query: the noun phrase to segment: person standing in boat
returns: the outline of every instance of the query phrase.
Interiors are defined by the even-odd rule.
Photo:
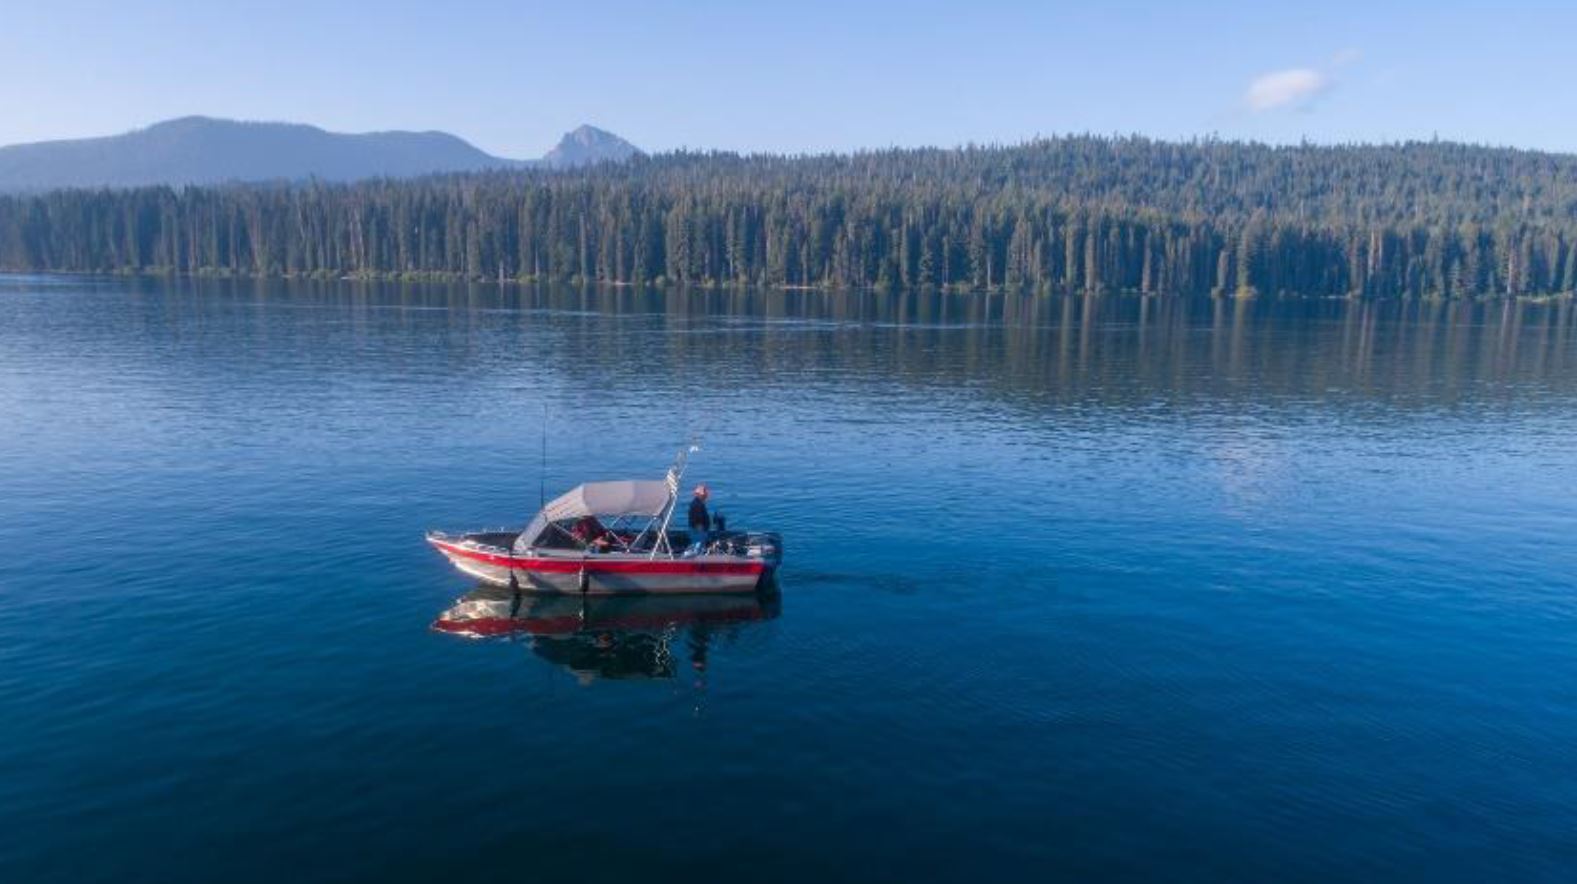
[[[691,534],[692,542],[688,552],[699,553],[710,539],[711,520],[706,503],[709,497],[709,488],[704,483],[696,486],[689,506],[687,523]]]

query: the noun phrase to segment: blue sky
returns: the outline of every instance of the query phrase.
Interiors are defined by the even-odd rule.
[[[310,122],[336,131],[442,128],[502,156],[539,156],[567,129],[586,121],[613,130],[649,150],[695,147],[795,152],[910,145],[1017,141],[1039,134],[1085,132],[1329,142],[1440,138],[1577,152],[1577,3],[1192,2],[824,2],[492,2],[406,3],[188,2],[90,3],[73,0],[0,0],[0,144],[111,133],[186,114]]]

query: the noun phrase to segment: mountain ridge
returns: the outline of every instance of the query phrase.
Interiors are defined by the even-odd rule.
[[[304,123],[236,120],[194,115],[167,120],[116,135],[26,143],[0,147],[0,192],[35,192],[66,188],[190,185],[317,178],[328,181],[350,181],[381,177],[404,178],[432,174],[500,169],[564,169],[607,161],[619,162],[640,154],[638,147],[607,131],[585,124],[565,134],[551,151],[540,159],[522,160],[491,155],[453,134],[436,130],[392,130],[342,134]]]

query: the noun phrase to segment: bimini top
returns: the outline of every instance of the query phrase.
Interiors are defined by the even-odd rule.
[[[661,480],[621,480],[584,483],[544,505],[541,515],[551,522],[590,515],[609,516],[659,516],[672,498],[667,484]]]
[[[585,483],[548,502],[522,533],[516,543],[517,549],[527,547],[538,539],[550,523],[589,515],[613,517],[634,516],[660,517],[674,498],[666,480],[618,480]]]

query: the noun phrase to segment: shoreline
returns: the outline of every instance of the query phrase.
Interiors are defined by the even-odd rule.
[[[969,286],[909,286],[882,284],[854,286],[799,284],[652,281],[648,282],[587,280],[576,277],[564,278],[475,276],[453,272],[252,274],[223,271],[176,271],[164,269],[76,270],[0,267],[0,275],[250,281],[491,285],[500,288],[509,286],[558,285],[587,289],[646,289],[667,292],[775,291],[835,294],[894,293],[908,291],[968,296],[1027,295],[1041,297],[1095,297],[1200,298],[1208,300],[1249,301],[1266,298],[1304,298],[1330,300],[1422,302],[1490,302],[1509,301],[1541,303],[1577,300],[1577,291],[1539,292],[1517,294],[1481,293],[1469,295],[1365,295],[1361,293],[1235,292],[1198,295],[1120,289],[1072,290],[1056,287],[1049,288],[996,286],[988,288]]]

